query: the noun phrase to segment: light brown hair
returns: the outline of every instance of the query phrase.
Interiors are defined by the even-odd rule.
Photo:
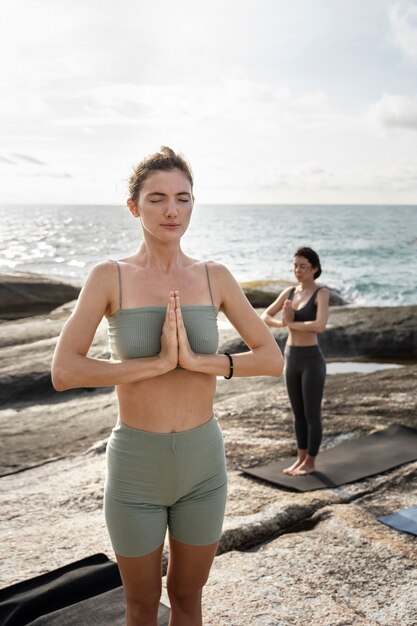
[[[162,146],[159,151],[146,157],[138,164],[134,166],[133,171],[128,181],[130,198],[136,203],[138,199],[140,191],[145,181],[150,174],[156,171],[170,171],[174,169],[178,169],[185,174],[191,185],[191,191],[193,187],[193,176],[190,165],[181,154],[176,154],[170,147]]]

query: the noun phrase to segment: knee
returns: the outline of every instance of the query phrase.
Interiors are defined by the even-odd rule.
[[[183,611],[193,610],[195,606],[201,604],[202,592],[202,587],[196,587],[192,585],[188,587],[171,583],[167,583],[167,590],[171,605],[181,607]]]
[[[157,615],[160,601],[161,589],[159,589],[145,595],[137,595],[127,594],[125,595],[126,605],[126,612],[132,623],[138,623],[140,619],[150,618],[153,616]]]

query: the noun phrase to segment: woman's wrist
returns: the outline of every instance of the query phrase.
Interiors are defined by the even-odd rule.
[[[230,362],[228,357],[224,354],[207,354],[193,353],[193,357],[185,364],[180,363],[181,367],[190,371],[198,372],[211,375],[220,376],[228,376],[230,372]]]
[[[176,360],[169,358],[165,355],[158,354],[156,358],[156,367],[158,371],[157,375],[161,375],[166,373],[176,368],[178,364],[178,360]]]

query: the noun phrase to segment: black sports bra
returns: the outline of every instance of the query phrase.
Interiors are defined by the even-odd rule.
[[[299,309],[293,309],[294,313],[294,321],[298,321],[302,322],[307,321],[312,321],[316,320],[317,310],[317,306],[315,302],[316,294],[323,287],[318,287],[314,292],[311,297],[305,305]],[[293,287],[288,297],[288,298],[292,302],[295,291],[295,287]]]

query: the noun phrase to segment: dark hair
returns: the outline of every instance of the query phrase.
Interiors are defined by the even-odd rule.
[[[308,247],[301,247],[295,252],[294,256],[302,256],[306,258],[310,262],[313,267],[318,267],[314,275],[314,279],[318,278],[321,274],[322,270],[318,254],[312,249]]]
[[[188,179],[191,185],[191,190],[193,187],[193,177],[190,165],[182,155],[175,153],[170,147],[162,146],[159,152],[149,155],[133,168],[133,171],[128,181],[130,198],[136,203],[141,189],[146,179],[152,172],[159,171],[170,171],[174,169],[178,169],[183,172]]]

